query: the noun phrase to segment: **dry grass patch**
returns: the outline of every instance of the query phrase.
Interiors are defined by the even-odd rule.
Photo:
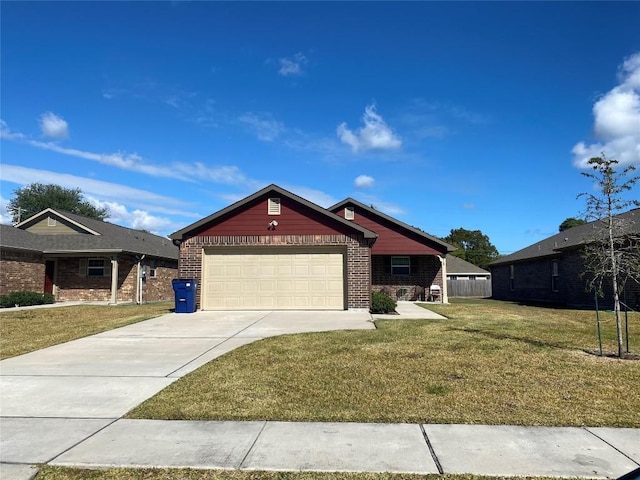
[[[127,325],[168,313],[173,306],[173,302],[162,302],[136,305],[100,306],[93,305],[31,309],[0,312],[0,359],[11,357]]]
[[[152,469],[135,469],[115,468],[96,470],[44,466],[35,480],[162,480],[499,480],[504,480],[504,477],[486,477],[474,475],[455,475],[451,474],[439,475],[427,475],[380,473],[306,472],[274,472],[223,470],[168,469],[164,468]],[[542,477],[513,477],[522,480],[558,480]]]
[[[245,420],[388,422],[640,427],[640,362],[593,358],[580,352],[594,346],[595,336],[592,312],[525,307],[501,302],[479,301],[438,307],[438,311],[448,316],[448,320],[378,320],[376,331],[346,331],[293,335],[271,338],[242,347],[208,364],[176,382],[129,413],[131,418]],[[631,322],[632,338],[640,338],[639,317],[636,313]],[[613,332],[604,332],[613,344]]]

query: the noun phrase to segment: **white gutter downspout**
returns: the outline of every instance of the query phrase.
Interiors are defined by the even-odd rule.
[[[447,279],[446,256],[442,256],[438,255],[441,265],[442,285],[443,283],[441,298],[443,303],[448,303]]]
[[[114,255],[111,259],[111,297],[110,304],[118,304],[118,294],[117,296],[118,288],[118,257]]]
[[[137,265],[137,296],[136,303],[141,305],[143,300],[143,288],[142,271],[142,267],[141,263],[147,255],[142,255],[140,259],[138,260]]]

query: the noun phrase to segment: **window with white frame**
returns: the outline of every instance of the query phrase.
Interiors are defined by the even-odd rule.
[[[90,277],[100,277],[105,276],[105,259],[88,259],[87,266],[86,275]]]
[[[391,275],[409,275],[411,272],[411,264],[410,257],[406,256],[400,257],[391,257]]]
[[[47,220],[47,226],[54,227],[58,224],[57,223],[56,219],[52,217],[48,217]]]
[[[551,283],[552,291],[557,293],[558,289],[558,263],[557,259],[552,261]]]
[[[281,203],[280,198],[269,198],[268,201],[268,214],[271,215],[280,215],[281,213]]]

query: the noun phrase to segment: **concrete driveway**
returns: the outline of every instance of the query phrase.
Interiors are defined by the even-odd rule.
[[[375,329],[369,313],[342,311],[319,312],[315,311],[263,312],[198,312],[191,314],[171,314],[5,360],[0,362],[0,389],[2,396],[0,407],[0,462],[30,464],[47,462],[112,423],[131,409],[194,369],[238,347],[266,337],[292,333],[355,329]],[[3,475],[12,467],[4,465]]]

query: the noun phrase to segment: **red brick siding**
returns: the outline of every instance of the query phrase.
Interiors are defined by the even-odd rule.
[[[174,293],[172,284],[172,280],[178,277],[178,261],[168,261],[162,262],[158,261],[156,264],[156,278],[147,278],[143,285],[143,302],[170,300],[174,299]]]
[[[33,252],[3,249],[0,253],[0,295],[4,295],[18,291],[30,291],[40,293],[44,292],[45,265],[42,254]]]
[[[282,235],[260,236],[255,235],[239,236],[198,236],[185,240],[180,246],[179,277],[195,279],[199,285],[196,296],[196,304],[200,307],[202,260],[202,253],[204,247],[239,246],[264,247],[266,252],[269,247],[302,246],[346,246],[347,250],[346,266],[347,270],[347,309],[368,309],[370,305],[370,249],[366,240],[360,235],[343,235],[339,234],[321,235]]]
[[[87,258],[59,258],[56,264],[56,300],[61,301],[111,301],[111,276],[91,277],[80,274],[80,261]],[[130,302],[135,300],[135,285],[136,273],[132,259],[119,259],[118,274],[118,302]],[[111,258],[105,258],[105,269],[111,269]]]
[[[411,256],[411,261],[413,266],[417,261],[417,267],[414,266],[416,273],[408,275],[392,275],[389,271],[389,266],[390,256],[386,255],[374,255],[372,257],[372,290],[377,291],[383,291],[396,300],[407,300],[412,301],[421,300],[425,300],[424,292],[432,285],[438,285],[443,289],[441,263],[438,257],[430,255]]]

